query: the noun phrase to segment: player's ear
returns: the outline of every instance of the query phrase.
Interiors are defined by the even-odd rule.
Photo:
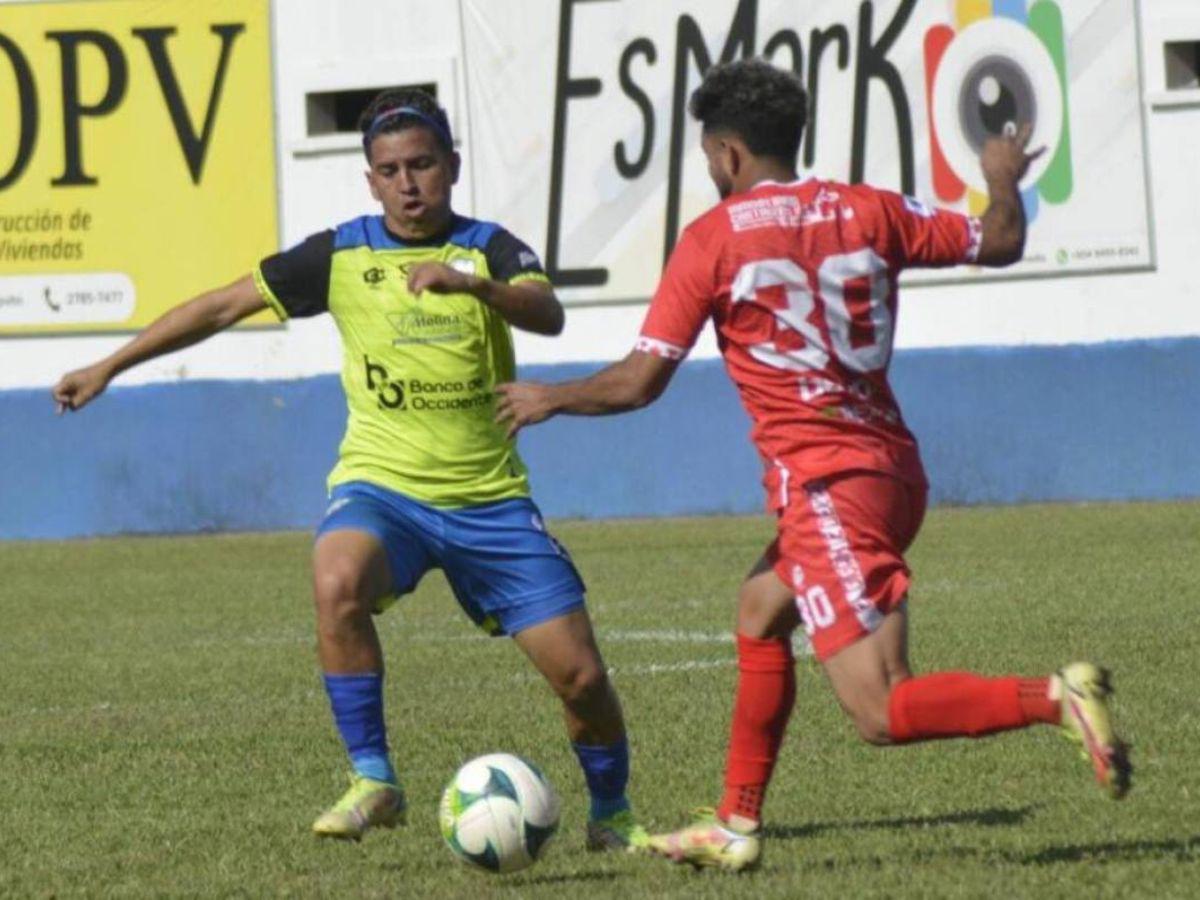
[[[731,179],[736,179],[744,163],[742,152],[742,148],[736,143],[732,141],[722,141],[722,152],[727,172]]]
[[[457,184],[460,175],[461,167],[461,156],[456,150],[450,154],[451,177],[451,184]]]

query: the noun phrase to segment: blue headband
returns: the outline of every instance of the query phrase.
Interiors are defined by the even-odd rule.
[[[383,126],[391,120],[401,116],[409,116],[417,119],[423,124],[431,128],[448,149],[453,149],[453,141],[447,126],[429,115],[411,106],[402,106],[384,110],[375,117],[364,132],[363,137],[364,148],[369,148],[370,143],[380,132]]]

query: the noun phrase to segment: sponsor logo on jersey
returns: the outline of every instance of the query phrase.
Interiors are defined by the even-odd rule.
[[[464,257],[459,257],[449,261],[449,266],[456,271],[466,275],[472,275],[476,274],[477,268],[475,260]]]
[[[735,232],[739,232],[770,227],[794,228],[799,226],[801,219],[801,203],[794,195],[776,195],[732,204],[728,209],[731,225]]]
[[[383,268],[375,267],[371,267],[363,272],[362,276],[364,283],[372,286],[376,286],[385,280],[386,276],[386,272]]]
[[[409,380],[406,385],[411,401],[411,408],[415,411],[443,412],[475,409],[490,407],[492,399],[491,391],[486,389],[485,379],[481,376],[464,381],[454,380],[438,381],[415,378]]]
[[[483,375],[467,380],[441,380],[394,377],[386,367],[364,355],[366,388],[375,394],[378,408],[395,411],[430,412],[446,412],[490,408],[492,401],[492,393]]]
[[[392,379],[384,366],[371,360],[368,356],[364,355],[365,372],[367,389],[375,393],[379,409],[402,410],[407,408],[404,385],[402,379]]]
[[[398,336],[393,341],[393,346],[452,342],[463,339],[466,333],[467,325],[460,316],[454,314],[440,313],[412,312],[406,313],[389,314],[387,318]]]
[[[852,217],[852,212],[847,206],[843,211],[840,194],[836,191],[823,187],[810,203],[804,203],[796,196],[789,194],[778,194],[732,204],[728,208],[732,230],[739,232],[774,227],[793,229],[835,221],[841,213],[848,219]]]

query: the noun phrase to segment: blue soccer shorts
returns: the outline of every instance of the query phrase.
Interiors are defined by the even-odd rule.
[[[335,530],[360,530],[376,536],[386,552],[396,598],[412,591],[429,569],[442,568],[461,607],[476,625],[491,635],[511,635],[584,606],[585,586],[566,551],[546,530],[536,503],[526,497],[454,509],[440,509],[370,483],[354,481],[335,486],[316,538]]]

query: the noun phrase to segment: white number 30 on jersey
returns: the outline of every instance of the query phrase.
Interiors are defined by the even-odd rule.
[[[786,309],[771,309],[782,326],[797,332],[803,337],[805,345],[798,349],[783,350],[773,341],[753,345],[749,350],[756,359],[775,368],[801,372],[827,369],[831,352],[844,367],[864,374],[884,369],[890,360],[894,330],[892,314],[887,302],[890,288],[887,263],[869,247],[856,252],[828,257],[818,269],[819,289],[814,290],[809,273],[792,260],[783,258],[754,261],[743,266],[733,280],[731,292],[733,302],[759,301],[758,292],[764,288],[783,287],[787,301]],[[854,319],[846,299],[846,283],[861,278],[869,279],[869,321],[856,323],[869,329],[874,339],[868,344],[853,347],[851,336]],[[819,305],[830,337],[826,343],[819,325],[811,318]]]

